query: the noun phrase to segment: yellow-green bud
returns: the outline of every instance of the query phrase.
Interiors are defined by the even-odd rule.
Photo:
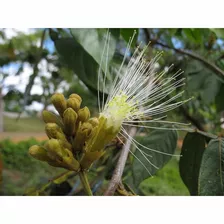
[[[65,156],[66,156],[66,154],[61,145],[59,141],[60,140],[55,139],[51,139],[47,141],[44,146],[47,149],[48,155],[52,160],[56,160],[61,158]]]
[[[92,130],[93,128],[91,124],[87,122],[86,122],[82,124],[80,123],[79,122],[79,127],[76,133],[76,135],[74,141],[74,146],[76,151],[79,151],[84,149],[85,141],[91,136]]]
[[[64,112],[63,117],[64,127],[64,131],[65,129],[66,134],[72,136],[75,130],[76,124],[76,123],[78,116],[76,112],[71,108],[67,108]]]
[[[77,112],[80,108],[81,103],[79,99],[75,98],[69,98],[67,101],[67,105],[68,109],[69,107],[73,109],[73,110]]]
[[[78,120],[82,122],[83,122],[87,121],[90,117],[90,112],[88,108],[89,107],[85,107],[81,109],[78,111]]]
[[[79,162],[74,158],[72,152],[67,149],[65,149],[65,150],[67,154],[67,156],[63,157],[63,164],[64,168],[66,168],[70,170],[77,171],[79,170],[80,166]]]
[[[94,117],[95,118],[91,118],[87,121],[94,127],[95,127],[99,125],[99,121],[98,118]]]
[[[29,149],[29,154],[33,157],[39,160],[44,161],[49,161],[49,157],[47,156],[47,152],[45,148],[41,146],[35,145],[33,147],[32,145]]]
[[[66,169],[74,171],[78,171],[80,167],[80,165],[78,161],[74,158],[72,152],[65,148],[63,149],[64,151],[64,156],[62,157],[56,158],[52,161],[48,161],[48,164],[55,167],[62,167]]]
[[[81,105],[82,99],[78,94],[72,94],[68,97],[71,98],[75,98],[79,100]]]
[[[59,125],[60,126],[62,126],[62,123],[60,117],[55,114],[52,112],[45,110],[43,110],[42,115],[42,117],[45,123],[55,123]]]
[[[47,123],[45,127],[45,129],[46,133],[49,138],[57,138],[57,133],[59,133],[57,132],[62,133],[62,131],[60,127],[58,125],[54,123]]]
[[[56,139],[64,141],[67,141],[67,139],[64,133],[58,132],[57,131],[56,138]]]
[[[64,140],[59,139],[58,138],[59,142],[63,148],[66,148],[70,150],[71,152],[72,150],[72,145],[66,140],[68,139]]]
[[[99,151],[103,150],[105,146],[115,138],[119,131],[119,129],[114,129],[114,127],[112,126],[107,127],[107,118],[103,117],[100,117],[99,120],[99,125],[94,128],[93,133],[86,143],[86,148],[90,151]]]
[[[72,146],[68,141],[66,137],[62,131],[62,129],[54,123],[50,123],[46,124],[45,130],[48,137],[51,139],[51,138],[58,139],[60,143],[63,147],[68,148],[70,150],[72,150]]]
[[[62,117],[63,115],[63,114],[67,107],[67,103],[65,98],[63,94],[58,93],[54,94],[51,98],[51,101],[56,109],[59,113]]]

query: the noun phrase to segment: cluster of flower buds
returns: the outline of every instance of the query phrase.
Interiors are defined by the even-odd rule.
[[[39,160],[47,162],[49,165],[57,167],[62,167],[69,170],[76,171],[89,168],[95,160],[99,159],[103,154],[102,147],[96,151],[91,148],[94,144],[94,136],[98,136],[99,118],[90,118],[90,112],[88,107],[80,108],[82,100],[80,96],[76,94],[71,94],[67,100],[65,98],[63,94],[56,93],[50,98],[55,108],[58,112],[58,115],[46,110],[43,111],[43,119],[46,124],[45,129],[47,135],[49,139],[44,146],[33,145],[29,150],[30,155]]]

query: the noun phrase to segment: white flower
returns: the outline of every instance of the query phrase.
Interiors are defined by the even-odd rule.
[[[104,105],[104,94],[101,100],[100,97],[100,82],[102,82],[103,86],[101,90],[105,93],[107,87],[106,83],[107,77],[107,72],[104,73],[104,77],[101,76],[102,72],[100,68],[98,80],[98,100],[100,111],[100,118],[106,120],[105,127],[109,128],[113,128],[115,134],[119,133],[126,138],[130,138],[130,137],[124,127],[129,126],[162,129],[166,129],[168,128],[162,127],[150,126],[149,123],[162,123],[167,124],[186,125],[176,122],[163,121],[164,116],[158,118],[157,116],[174,109],[191,99],[176,102],[177,99],[181,97],[184,91],[172,96],[176,89],[184,85],[184,78],[180,78],[182,71],[178,71],[170,77],[166,76],[169,68],[160,73],[155,72],[155,66],[162,53],[158,53],[151,61],[147,61],[144,55],[148,46],[141,50],[137,47],[127,65],[124,63],[127,57],[134,36],[130,40],[127,47],[123,61],[120,67],[116,72],[116,75],[113,81],[109,86],[108,91],[108,96]],[[151,157],[139,148],[141,147],[148,148],[138,143],[135,139],[131,138],[133,144],[142,154],[147,161],[152,165],[157,168],[147,157]],[[104,53],[109,51],[109,44],[110,34],[107,35],[107,40],[104,47]],[[108,61],[106,61],[106,67],[108,67]],[[157,151],[158,153],[167,154],[162,152]],[[156,151],[152,149],[147,148],[152,151]],[[173,129],[172,127],[168,129]]]

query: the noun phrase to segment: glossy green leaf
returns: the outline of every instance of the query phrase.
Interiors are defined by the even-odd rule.
[[[201,162],[203,154],[205,149],[206,141],[205,137],[200,134],[196,132],[194,133],[188,133],[184,139],[183,144],[181,151],[181,155],[180,159],[179,164],[180,175],[183,181],[188,188],[189,191],[191,195],[197,195],[198,193],[198,179]]]
[[[71,37],[65,37],[57,39],[58,38],[54,39],[55,46],[60,56],[61,61],[76,73],[77,76],[94,92],[96,92],[97,86],[97,78],[99,67],[101,64],[101,69],[105,72],[108,67],[107,78],[110,79],[110,75],[109,64],[114,55],[116,46],[116,41],[119,35],[118,29],[114,29],[110,30],[111,36],[110,34],[109,43],[104,48],[107,38],[107,29],[70,29]]]
[[[105,29],[97,29],[91,28],[93,29],[71,29],[71,31],[72,35],[75,39],[85,50],[89,55],[91,55],[98,64],[101,64],[103,70],[106,71],[106,66],[111,60],[112,59],[115,52],[116,46],[116,38],[118,38],[119,33],[114,31],[117,31],[113,29],[110,31],[112,35],[110,35],[109,39],[107,39],[107,30]],[[106,47],[104,50],[104,46],[107,40],[110,40],[109,41],[109,45],[106,45]],[[101,60],[103,54],[104,60],[101,61]]]
[[[158,169],[155,166],[159,168],[159,169],[163,167],[171,158],[176,148],[177,140],[177,132],[172,130],[156,130],[151,132],[148,136],[141,137],[139,136],[136,140],[141,144],[153,150],[153,151],[140,146],[141,152],[137,148],[134,154],[138,159],[135,158],[133,164],[133,174],[134,182],[135,186],[137,186],[145,179],[156,173]],[[172,155],[165,155],[161,153],[166,153]],[[147,156],[147,154],[153,156],[151,157]],[[143,156],[143,153],[145,153],[145,156]],[[142,162],[144,166],[141,164]],[[154,151],[155,149],[157,152]],[[137,161],[140,160],[141,162]]]
[[[55,45],[56,48],[58,52],[63,63],[68,66],[68,68],[72,69],[81,80],[92,90],[97,88],[97,73],[98,65],[97,63],[91,55],[87,53],[83,47],[73,38],[62,38],[54,41]]]
[[[207,147],[205,151],[202,159],[199,177],[199,195],[213,196],[218,195],[224,195],[224,186],[223,188],[224,182],[224,139],[222,138],[217,138],[219,139],[215,139],[211,140]]]
[[[224,111],[224,84],[222,84],[217,95],[216,96],[215,100],[217,112],[219,112]]]

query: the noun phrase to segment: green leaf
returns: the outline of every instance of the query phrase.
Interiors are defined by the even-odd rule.
[[[203,86],[202,93],[201,91],[201,96],[203,100],[206,104],[214,103],[215,99],[220,87],[220,83],[221,84],[217,77],[211,73],[205,73],[205,80]]]
[[[106,71],[106,66],[107,62],[109,63],[113,57],[116,47],[116,38],[118,38],[119,33],[114,30],[115,29],[110,30],[111,34],[109,40],[109,48],[106,47],[104,51],[104,46],[107,40],[107,35],[106,37],[107,30],[105,29],[71,29],[71,32],[73,36],[76,40],[85,50],[89,55],[91,55],[98,64],[101,64],[103,71]],[[101,61],[102,54],[104,56],[104,60]]]
[[[223,186],[224,182],[223,183],[224,177],[224,139],[222,138],[217,138],[219,139],[215,139],[211,140],[207,147],[205,151],[202,159],[199,177],[199,195],[213,196],[218,195],[224,195],[224,190]]]
[[[55,45],[56,48],[60,56],[60,58],[64,64],[68,66],[68,68],[72,69],[81,80],[92,90],[96,89],[97,87],[97,73],[98,65],[97,63],[91,55],[87,53],[81,45],[73,38],[62,38],[54,41]]]
[[[215,100],[217,112],[219,112],[224,111],[224,84],[222,84],[217,95],[216,96]]]
[[[188,41],[191,41],[198,44],[202,43],[203,39],[202,32],[201,34],[201,29],[197,29],[185,28],[187,29],[183,29],[183,32],[185,36],[190,40]]]
[[[195,42],[195,38],[194,40],[192,29],[188,28],[184,29],[182,31],[185,36],[190,40],[188,41],[191,41]]]
[[[195,42],[199,44],[204,42],[203,41],[202,29],[199,29],[197,28],[192,30],[194,39],[195,39]]]
[[[133,36],[134,32],[138,32],[135,34],[135,36],[132,42],[131,46],[134,47],[137,41],[138,35],[139,30],[138,29],[130,28],[124,28],[120,29],[121,36],[122,36],[124,40],[128,43],[131,37]]]
[[[215,28],[210,29],[215,33],[218,38],[224,38],[224,29],[222,28],[219,29]]]
[[[215,101],[216,95],[218,94],[220,87],[221,84],[219,79],[212,73],[206,69],[202,69],[200,70],[199,71],[200,67],[196,70],[196,68],[195,67],[195,72],[193,72],[194,66],[195,66],[199,63],[190,63],[190,68],[187,69],[186,73],[190,74],[188,76],[187,89],[189,93],[194,92],[199,92],[203,101],[207,104],[214,103]]]
[[[149,150],[142,147],[140,147],[141,151],[146,153],[152,156],[153,157],[144,157],[141,152],[137,149],[136,150],[134,154],[138,159],[138,160],[135,157],[133,164],[133,174],[134,182],[135,186],[137,186],[145,179],[156,173],[158,169],[157,169],[152,165],[153,164],[158,167],[159,169],[163,167],[171,158],[172,156],[159,153],[160,152],[167,153],[172,155],[174,152],[176,148],[177,140],[177,132],[172,130],[155,130],[150,133],[149,136],[140,137],[140,136],[136,139],[139,143],[153,150],[157,150],[159,152],[152,151]],[[153,163],[151,164],[145,159],[147,158],[151,163]],[[139,160],[144,164],[144,166],[138,161]],[[147,172],[146,167],[150,173],[150,174]]]
[[[180,175],[183,181],[188,188],[189,191],[191,195],[198,195],[198,179],[201,162],[203,154],[205,149],[206,141],[205,137],[200,134],[196,132],[194,133],[188,133],[185,138],[183,142],[183,145],[181,151],[181,155],[180,159],[179,164]]]
[[[72,37],[62,37],[59,39],[54,39],[55,46],[57,51],[61,57],[62,62],[75,72],[78,77],[85,83],[88,88],[94,92],[96,92],[97,86],[97,78],[99,66],[101,64],[101,68],[105,73],[106,69],[106,65],[110,65],[109,64],[114,55],[116,46],[116,41],[119,35],[119,29],[114,29],[110,30],[111,34],[110,36],[109,43],[104,49],[105,42],[107,38],[106,37],[107,29],[72,29],[70,30]],[[107,74],[107,78],[110,79],[110,73],[108,70]],[[101,58],[103,54],[103,59],[101,63]]]

